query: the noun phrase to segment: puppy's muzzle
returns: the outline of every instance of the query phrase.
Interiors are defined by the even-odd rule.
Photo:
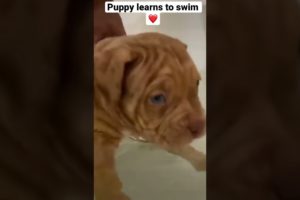
[[[189,116],[188,124],[187,127],[191,134],[194,138],[197,138],[203,135],[204,133],[205,125],[206,121],[204,117],[195,116],[195,115],[193,116]]]

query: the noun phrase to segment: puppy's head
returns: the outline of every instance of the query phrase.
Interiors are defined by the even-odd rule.
[[[105,109],[109,109],[117,115],[124,127],[150,140],[158,142],[162,144],[169,144],[180,145],[189,143],[195,138],[200,137],[204,131],[205,122],[204,111],[198,98],[198,88],[200,76],[193,62],[187,52],[186,45],[175,39],[158,33],[145,33],[140,35],[111,38],[102,41],[95,46],[95,97],[99,97],[96,101]]]

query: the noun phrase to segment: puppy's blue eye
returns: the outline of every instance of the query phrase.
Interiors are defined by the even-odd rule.
[[[160,94],[158,95],[153,96],[150,98],[150,102],[157,105],[162,105],[166,103],[166,97],[164,95]]]

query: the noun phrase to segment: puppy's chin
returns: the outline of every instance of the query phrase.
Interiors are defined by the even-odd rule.
[[[178,132],[176,131],[172,131],[170,130],[169,132],[165,133],[165,139],[170,145],[175,146],[183,146],[191,143],[195,138],[190,132],[186,131],[182,131]]]
[[[199,134],[198,135],[194,135],[189,131],[187,129],[173,128],[170,127],[166,130],[161,132],[157,132],[154,130],[148,129],[132,135],[133,136],[137,137],[141,137],[148,141],[149,141],[165,146],[165,145],[172,146],[184,146],[190,144],[194,140],[203,136],[205,132],[204,130]]]
[[[155,142],[163,146],[167,145],[168,146],[184,146],[190,144],[195,138],[189,132],[185,131],[181,131],[169,129],[168,131],[161,133],[152,133],[152,135],[155,134],[155,138],[156,138]]]

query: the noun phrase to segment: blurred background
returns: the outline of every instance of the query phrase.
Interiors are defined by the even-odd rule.
[[[206,172],[196,172],[190,164],[181,158],[168,153],[151,144],[137,142],[127,139],[122,143],[117,156],[117,168],[124,186],[124,191],[134,200],[202,200],[206,199]],[[161,22],[160,26],[146,26],[145,14],[128,14],[122,13],[121,15],[126,31],[128,35],[146,32],[158,32],[166,34],[181,40],[188,45],[188,50],[192,58],[201,74],[202,78],[199,89],[199,95],[205,109],[206,106],[206,3],[204,0],[203,5],[203,12],[198,14],[161,14]],[[202,152],[206,153],[206,136],[195,141],[193,145]]]

